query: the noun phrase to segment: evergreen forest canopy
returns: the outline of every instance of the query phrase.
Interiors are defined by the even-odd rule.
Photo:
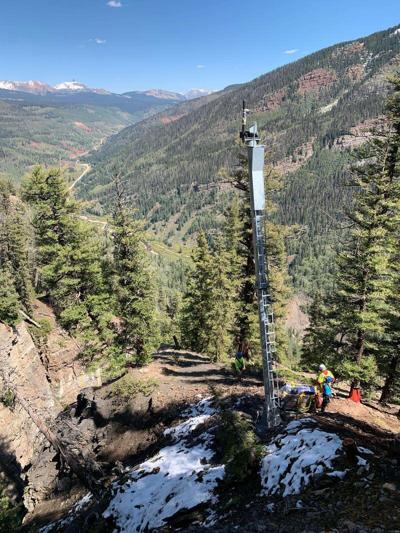
[[[257,122],[267,149],[270,164],[285,176],[285,186],[277,196],[278,209],[274,215],[275,223],[298,227],[298,232],[287,241],[292,273],[296,289],[311,295],[333,284],[332,259],[341,234],[342,207],[350,202],[350,189],[345,186],[353,148],[365,140],[366,132],[382,115],[384,97],[388,88],[385,76],[399,65],[400,39],[395,27],[352,42],[339,44],[320,51],[239,86],[231,87],[205,98],[181,104],[124,130],[115,136],[90,158],[93,169],[79,185],[79,196],[90,201],[89,212],[98,216],[108,212],[110,204],[110,176],[116,167],[124,180],[129,200],[146,220],[147,228],[164,237],[165,243],[193,241],[200,230],[208,231],[218,228],[223,222],[222,213],[229,206],[232,189],[220,175],[221,167],[235,168],[238,156],[237,149],[232,142],[238,132],[243,98]]]

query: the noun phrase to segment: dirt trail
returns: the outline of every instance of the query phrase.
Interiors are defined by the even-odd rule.
[[[166,408],[172,404],[191,402],[205,395],[233,396],[254,395],[261,399],[263,398],[263,386],[261,378],[256,376],[244,375],[240,382],[232,373],[228,365],[213,363],[205,356],[194,352],[167,349],[156,354],[153,363],[143,368],[130,370],[131,376],[138,380],[157,379],[158,385],[152,394],[152,403],[154,409]],[[341,388],[339,394],[331,401],[325,417],[318,416],[320,423],[336,423],[340,425],[345,425],[358,433],[371,434],[382,437],[393,438],[396,434],[400,434],[400,420],[396,415],[398,408],[382,407],[375,402],[357,404],[346,398],[345,390]]]
[[[77,179],[72,183],[68,189],[68,191],[72,191],[78,182],[91,170],[91,166],[90,165],[86,163],[82,163],[82,164],[85,168],[85,169]]]

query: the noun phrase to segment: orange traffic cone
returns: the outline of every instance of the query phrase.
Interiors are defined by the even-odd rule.
[[[361,392],[359,388],[353,387],[352,387],[348,398],[353,401],[357,403],[360,403],[361,401]]]

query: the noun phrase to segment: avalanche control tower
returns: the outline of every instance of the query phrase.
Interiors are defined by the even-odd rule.
[[[263,421],[267,429],[277,426],[280,422],[278,387],[273,368],[273,355],[276,349],[275,340],[274,320],[270,295],[267,264],[267,255],[265,235],[265,192],[263,167],[264,169],[264,145],[259,144],[257,126],[255,122],[247,131],[246,126],[248,110],[243,102],[242,128],[240,134],[241,139],[247,145],[249,170],[249,183],[255,264],[256,286],[259,314],[260,334],[263,365],[263,375],[265,394],[265,400]]]

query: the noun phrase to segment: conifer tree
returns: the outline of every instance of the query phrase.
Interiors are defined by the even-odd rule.
[[[388,214],[390,218],[389,237],[392,243],[391,247],[392,253],[390,260],[390,276],[391,288],[389,297],[385,339],[383,350],[378,362],[381,371],[385,377],[385,381],[380,400],[383,403],[389,402],[400,388],[400,113],[400,74],[390,77],[393,90],[387,101],[386,111],[389,121],[389,131],[387,135],[386,173],[391,184],[390,203],[390,210]]]
[[[231,275],[231,260],[232,256],[221,236],[217,237],[212,250],[208,243],[205,235],[202,231],[197,238],[197,246],[193,254],[193,267],[188,277],[188,287],[184,296],[181,325],[182,336],[184,344],[192,349],[209,355],[212,360],[222,360],[232,351],[235,285],[234,281]]]
[[[216,241],[212,254],[211,273],[212,281],[211,292],[209,296],[210,302],[210,309],[209,322],[210,326],[206,351],[213,360],[223,360],[228,355],[232,353],[237,347],[233,345],[233,324],[235,308],[235,287],[237,283],[231,272],[232,262],[235,258],[234,253],[227,247],[220,236]]]
[[[213,258],[208,245],[204,232],[200,232],[197,238],[197,244],[192,256],[193,266],[188,276],[187,289],[183,298],[183,305],[181,319],[181,326],[182,338],[184,345],[198,352],[207,352],[209,341],[211,308],[212,306],[212,299],[213,275],[212,268]]]
[[[383,396],[387,398],[395,380],[388,377],[397,371],[397,362],[399,333],[397,287],[399,227],[400,217],[399,160],[399,82],[397,81],[394,95],[389,101],[388,123],[383,130],[375,131],[371,140],[357,151],[358,163],[353,167],[351,184],[356,188],[351,211],[347,214],[352,226],[344,250],[339,254],[336,278],[336,292],[326,324],[312,322],[310,332],[306,339],[307,353],[322,345],[336,353],[337,372],[353,380],[353,385],[357,385],[360,380],[371,384],[377,376],[377,366],[387,373],[388,379]]]
[[[61,324],[68,329],[77,333],[84,342],[86,356],[91,359],[107,354],[107,349],[112,342],[113,335],[110,325],[112,314],[112,305],[104,289],[100,258],[100,242],[95,229],[79,219],[77,203],[70,197],[66,183],[58,169],[45,170],[38,166],[23,186],[23,197],[32,205],[34,213],[33,223],[38,254],[39,281],[38,288],[45,293],[56,312]]]
[[[149,361],[157,343],[157,335],[155,319],[155,295],[151,275],[149,262],[146,253],[143,226],[142,222],[134,219],[134,213],[124,205],[122,185],[118,176],[114,176],[114,184],[116,196],[112,222],[112,233],[116,291],[116,300],[117,312],[122,321],[121,331],[119,336],[121,343],[130,356],[130,360],[135,363],[144,364]]]
[[[11,268],[9,264],[5,263],[0,263],[0,321],[12,326],[18,323],[20,319],[19,313],[20,303],[19,297],[14,285],[13,277],[11,273]]]
[[[26,211],[12,186],[0,181],[0,263],[7,263],[9,272],[13,279],[14,286],[19,297],[20,303],[27,313],[31,313],[31,302],[33,293],[31,281],[31,266],[32,259],[29,252],[30,246],[30,228]]]

